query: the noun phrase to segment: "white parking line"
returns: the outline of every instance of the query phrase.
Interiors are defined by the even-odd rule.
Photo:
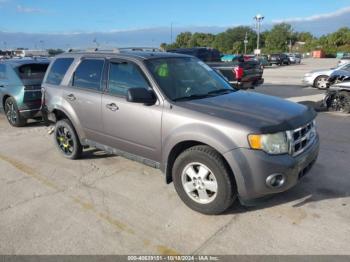
[[[325,94],[317,94],[315,95],[311,95],[305,96],[293,97],[287,98],[285,99],[291,101],[296,102],[300,102],[307,101],[318,102],[323,100],[325,96]]]

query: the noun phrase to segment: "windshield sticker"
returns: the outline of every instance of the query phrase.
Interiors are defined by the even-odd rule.
[[[203,62],[201,61],[199,61],[198,64],[205,68],[207,71],[213,71],[213,69]]]

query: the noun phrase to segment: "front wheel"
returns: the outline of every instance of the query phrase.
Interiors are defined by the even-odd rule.
[[[320,76],[316,78],[314,82],[314,87],[322,90],[327,89],[329,87],[328,76]]]
[[[237,194],[236,187],[232,175],[222,157],[213,149],[207,146],[202,145],[189,148],[179,155],[174,164],[172,174],[175,188],[182,201],[190,208],[201,213],[210,215],[219,214],[225,211],[232,205],[236,198]]]
[[[25,125],[26,123],[26,119],[23,118],[20,113],[15,99],[11,97],[10,97],[6,99],[4,107],[4,111],[8,121],[10,124],[11,125],[15,127],[21,127]]]
[[[82,152],[82,146],[79,140],[77,133],[76,133],[74,128],[70,121],[66,119],[65,119],[58,121],[55,126],[54,139],[56,145],[59,150],[63,155],[65,157],[69,159],[77,159],[81,156]]]

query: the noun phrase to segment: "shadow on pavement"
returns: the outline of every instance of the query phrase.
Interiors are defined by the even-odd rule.
[[[78,161],[80,160],[84,160],[99,159],[108,158],[118,156],[116,155],[110,154],[104,151],[97,149],[93,148],[89,148],[84,150],[82,155],[79,159]]]

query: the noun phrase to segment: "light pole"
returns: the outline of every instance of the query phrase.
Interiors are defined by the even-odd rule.
[[[170,37],[171,39],[170,44],[174,43],[173,42],[173,22],[171,22],[170,31]]]
[[[260,14],[257,14],[253,19],[257,20],[256,21],[257,33],[257,50],[259,50],[260,46],[260,36],[261,24],[264,18],[265,17]]]
[[[244,42],[244,54],[248,53],[247,52],[247,48],[248,40],[247,32],[246,31]]]

